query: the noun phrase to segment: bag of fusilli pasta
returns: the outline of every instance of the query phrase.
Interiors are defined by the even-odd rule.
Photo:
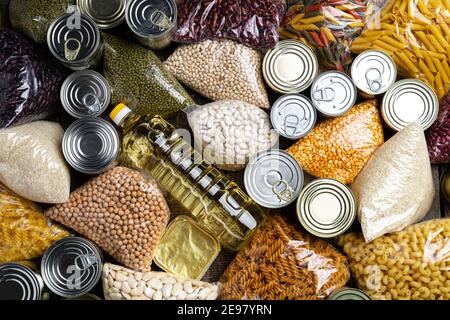
[[[275,215],[268,218],[266,222],[256,231],[247,245],[243,247],[221,277],[222,288],[220,298],[227,300],[289,300],[324,299],[336,289],[344,286],[349,279],[350,275],[345,257],[332,246],[326,242],[301,231],[280,216]]]
[[[369,243],[365,243],[363,236],[359,233],[351,233],[341,236],[338,242],[348,259],[352,275],[356,282],[357,286],[369,294],[373,299],[416,300],[450,300],[450,219],[437,219],[411,226],[402,231],[382,236]]]
[[[44,252],[53,242],[63,238],[69,236],[68,232],[51,223],[38,209],[34,204],[14,194],[2,185],[0,185],[0,263],[9,262],[14,262],[24,260],[29,260],[40,257]]]

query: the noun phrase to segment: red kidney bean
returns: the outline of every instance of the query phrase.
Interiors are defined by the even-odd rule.
[[[442,100],[437,120],[429,130],[427,134],[427,139],[428,149],[430,157],[431,163],[436,164],[441,164],[450,163],[450,91],[446,97]]]

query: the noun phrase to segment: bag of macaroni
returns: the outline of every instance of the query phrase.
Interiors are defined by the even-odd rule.
[[[278,215],[272,215],[266,221],[254,234],[247,245],[241,249],[221,277],[220,281],[222,288],[219,298],[227,300],[283,300],[287,299],[304,300],[315,300],[327,298],[334,290],[344,286],[349,279],[350,275],[345,257],[332,246],[326,242],[302,231],[293,225],[288,223],[286,219]]]
[[[379,237],[370,243],[365,243],[362,233],[349,233],[342,236],[338,239],[338,243],[347,257],[352,275],[358,287],[368,293],[373,299],[394,300],[450,300],[450,218],[432,220],[410,226],[402,231]]]

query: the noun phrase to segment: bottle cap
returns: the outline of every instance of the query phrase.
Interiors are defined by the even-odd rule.
[[[122,122],[132,111],[132,110],[122,103],[120,103],[112,110],[109,116],[112,121],[117,125],[120,126]]]

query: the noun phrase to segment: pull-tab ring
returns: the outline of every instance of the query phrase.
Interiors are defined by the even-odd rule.
[[[163,12],[159,10],[153,11],[150,17],[150,22],[155,25],[161,28],[162,29],[167,29],[172,28],[173,24],[169,17]]]
[[[370,90],[377,92],[381,90],[382,86],[382,72],[377,68],[371,68],[367,70],[365,74],[366,81]],[[372,71],[374,71],[378,73],[378,78],[372,79],[370,79],[369,74]]]
[[[65,57],[68,61],[72,61],[76,59],[78,55],[81,48],[81,42],[77,39],[73,38],[69,38],[65,41],[64,46]],[[76,43],[77,45],[78,46],[74,49],[70,49],[68,46],[69,42],[71,42],[71,41]]]
[[[274,182],[272,186],[272,190],[275,195],[282,201],[287,202],[291,200],[293,196],[293,190],[285,180],[279,180],[275,182]],[[278,185],[283,187],[280,192],[277,189]]]
[[[295,134],[295,133],[300,123],[300,119],[295,115],[291,114],[286,116],[285,117],[283,125],[284,129],[284,130],[286,134]]]
[[[74,265],[81,271],[85,270],[98,263],[98,260],[96,255],[90,254],[83,254],[85,255],[80,255],[76,257],[74,261]]]
[[[100,111],[101,109],[100,99],[94,94],[92,93],[87,93],[89,94],[84,95],[82,99],[83,104],[88,108],[90,114],[96,113]]]
[[[336,96],[335,91],[333,88],[329,87],[324,87],[326,88],[319,89],[313,92],[313,96],[315,100],[319,101],[328,102],[334,100],[335,96]]]

